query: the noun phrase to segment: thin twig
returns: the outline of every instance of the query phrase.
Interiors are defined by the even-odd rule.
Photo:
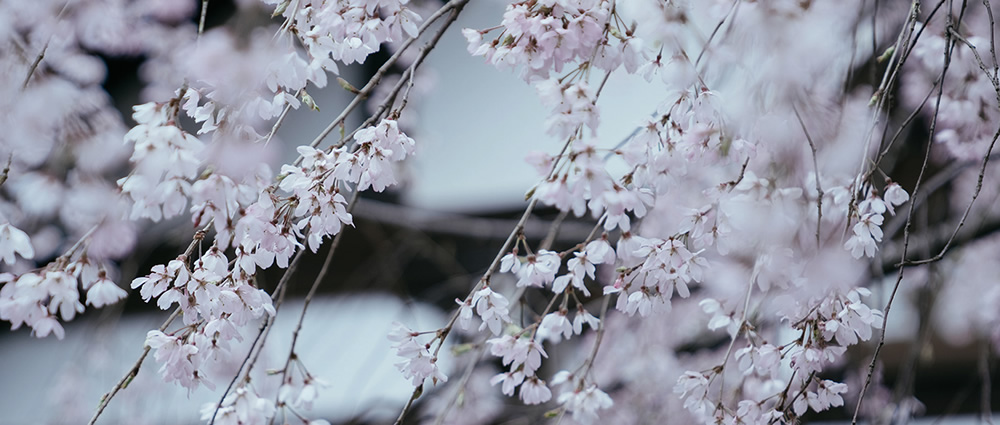
[[[876,159],[871,171],[872,173],[877,168],[883,159],[888,153],[891,147],[898,141],[902,134],[903,130],[909,126],[923,109],[926,103],[937,88],[937,85],[941,83],[938,77],[932,84],[926,95],[920,103],[907,117],[901,124],[887,144],[883,142],[884,146]]]
[[[997,141],[1000,136],[1000,128],[999,126],[992,139],[988,149],[984,157],[977,180],[977,184],[972,197],[963,215],[948,241],[938,254],[933,257],[924,260],[910,261],[903,259],[900,264],[913,265],[926,264],[940,260],[946,253],[960,230],[964,225],[970,213],[973,206],[981,191],[986,170],[993,150]],[[976,50],[976,48],[950,26],[947,35],[953,37],[967,45],[971,50],[976,58],[981,69],[991,81],[994,87],[998,104],[1000,108],[1000,83],[998,83],[995,76],[991,76],[989,71]],[[933,134],[933,125],[930,133]]]
[[[921,5],[921,0],[913,0],[906,23],[898,36],[893,48],[893,52],[888,61],[888,65],[878,88],[873,95],[874,105],[871,121],[862,153],[862,159],[859,165],[859,176],[863,176],[860,181],[866,181],[878,165],[878,162],[866,168],[868,154],[874,132],[880,121],[880,113],[885,107],[890,89],[898,78],[899,72],[913,50],[930,20],[934,17],[946,0],[939,0],[925,19],[920,27],[916,29]],[[850,205],[856,204],[858,191],[853,189]]]
[[[209,424],[213,424],[224,399],[235,383],[240,380],[241,372],[245,366],[246,370],[242,374],[244,380],[249,380],[250,374],[258,359],[275,320],[278,310],[283,303],[288,283],[298,266],[306,251],[304,249],[298,251],[292,260],[273,291],[278,297],[275,303],[275,315],[268,318],[262,324],[258,334],[250,348],[240,367],[218,403]],[[327,258],[307,298],[300,318],[299,325],[293,337],[292,350],[304,316],[306,307],[314,294],[316,284],[324,278],[328,268],[330,260],[339,244],[340,236],[345,228],[334,237]],[[358,197],[356,192],[348,206],[346,211],[351,212]],[[260,341],[259,348],[256,344]]]
[[[118,392],[126,387],[137,375],[145,359],[151,350],[151,346],[145,345],[142,353],[136,362],[129,370],[115,385],[109,392],[103,395],[95,413],[88,423],[88,425],[94,425],[111,400]],[[159,328],[159,332],[163,332],[179,315],[182,310],[178,307],[164,322]]]
[[[207,9],[209,0],[202,0],[201,4],[201,8],[197,36],[200,38],[204,31],[206,18],[207,14]]]
[[[921,356],[928,344],[933,329],[931,316],[937,296],[942,284],[942,279],[936,275],[935,269],[930,269],[930,280],[920,290],[916,302],[918,310],[917,319],[917,334],[904,361],[899,366],[894,394],[894,398],[897,408],[893,414],[899,413],[904,409],[899,409],[905,399],[912,396],[918,367]],[[899,419],[906,421],[905,417]]]
[[[360,126],[350,133],[345,136],[335,147],[341,146],[353,137],[358,131],[371,125],[389,109],[394,103],[396,98],[404,86],[408,87],[412,85],[415,72],[438,43],[445,32],[453,21],[447,21],[421,49],[412,64],[404,70],[395,84],[372,115],[367,118]],[[324,132],[328,133],[334,126],[339,125],[338,121],[342,123],[347,109],[345,109],[345,113],[331,124]],[[326,135],[322,133],[315,141],[313,147],[317,146],[319,140]],[[430,17],[425,25],[429,24],[433,19],[437,19],[440,15]],[[443,13],[451,2],[450,2],[437,11]],[[389,61],[379,71],[388,70]],[[400,108],[401,110],[406,104],[406,94]],[[409,45],[406,44],[397,51],[397,54]],[[365,90],[363,87],[359,92],[359,97]],[[464,0],[462,6],[463,7],[468,0]]]
[[[693,64],[696,70],[697,67],[717,34],[726,21],[734,14],[741,0],[734,0],[732,6],[714,28],[708,39],[705,42],[702,47],[701,51]]]
[[[333,239],[326,258],[320,270],[317,274],[311,287],[307,295],[304,300],[302,309],[295,329],[292,334],[292,338],[287,359],[281,374],[281,382],[284,383],[288,373],[292,361],[296,359],[295,349],[299,335],[303,325],[306,313],[320,285],[325,279],[328,272],[336,251],[342,239],[346,229],[342,229]],[[352,208],[359,196],[360,191],[355,191],[347,208]],[[280,405],[277,399],[275,405]]]
[[[396,52],[376,73],[358,93],[352,101],[328,127],[315,138],[311,146],[316,147],[333,129],[342,124],[347,115],[365,99],[378,84],[383,76],[400,57],[403,52],[435,21],[447,11],[462,7],[468,0],[454,0],[441,8],[425,21],[421,27],[417,36],[410,38],[403,43]],[[282,382],[287,373],[289,364],[293,356],[295,344],[308,306],[314,295],[318,285],[326,275],[330,262],[343,233],[343,231],[335,236],[327,258],[306,299],[298,325],[293,334],[293,341],[290,349],[291,353],[283,371]],[[263,324],[257,338],[244,360],[243,364],[247,365],[245,374],[247,378],[258,358],[274,321],[272,317]],[[283,300],[288,280],[293,268],[297,265],[304,251],[300,251],[295,257],[276,287],[273,293],[279,293],[276,310]],[[266,140],[269,142],[280,126],[289,111],[287,106],[272,128]],[[216,408],[211,421],[213,423],[226,395],[238,379],[241,373],[237,372]],[[428,52],[422,52],[421,56],[410,69],[411,71],[416,68]],[[426,49],[430,50],[440,37],[443,28]],[[358,198],[356,191],[348,207],[349,212]],[[261,340],[260,347],[250,361],[257,340]],[[304,159],[299,155],[294,164],[298,165]],[[453,18],[444,25],[445,29],[455,19]]]
[[[995,90],[998,103],[1000,106],[1000,84],[994,75],[991,74],[978,52],[976,46],[974,45],[964,37],[956,30],[952,29],[952,35],[953,37],[967,46],[973,54],[977,61],[977,64],[987,77]]]
[[[871,21],[872,55],[876,55],[878,50],[878,33],[877,28],[879,7],[880,3],[879,0],[874,0],[873,5],[874,5],[871,17]],[[871,81],[875,81],[877,77],[877,66],[871,66]]]
[[[590,372],[592,368],[603,339],[606,329],[607,312],[609,307],[611,295],[605,295],[602,304],[596,339],[589,356],[585,362],[584,370],[581,376],[586,377]]]
[[[37,69],[44,57],[52,37],[50,34],[43,47],[31,64],[23,82],[21,89],[22,91],[27,88],[32,76]],[[57,22],[61,20],[71,1],[67,1],[62,8],[56,18]]]
[[[538,197],[532,197],[524,212],[490,265],[470,292],[466,299],[467,302],[481,286],[488,283],[498,268],[502,257],[510,250],[513,243],[517,236],[520,235],[538,200]],[[446,326],[438,331],[436,337],[439,341],[439,345],[436,350],[438,350],[450,333],[458,318],[458,312],[454,312]],[[409,400],[404,407],[397,420],[394,425],[400,425],[402,421],[413,402],[423,390],[423,386],[421,385],[414,389]],[[570,136],[567,140],[558,156],[562,157],[571,144],[574,138]],[[551,167],[548,178],[555,174],[560,161],[555,161]]]
[[[794,403],[797,399],[805,394],[809,386],[813,381],[817,372],[813,371],[803,382],[801,389],[790,399],[786,403],[784,408],[782,409],[785,414],[788,410],[794,407]],[[788,389],[786,387],[786,392]]]
[[[989,0],[982,0],[988,16],[990,32],[990,51],[994,67],[993,80],[995,83],[1000,82],[1000,63],[997,59],[996,48],[996,40],[995,29],[996,25],[994,19],[992,8]]]
[[[278,292],[279,296],[275,303],[276,310],[283,303],[285,291],[292,275],[297,267],[302,258],[306,254],[304,249],[298,252],[289,264],[289,267],[282,276],[272,293],[273,294]]]
[[[455,384],[456,388],[454,396],[436,417],[434,425],[440,425],[457,402],[458,398],[463,393],[464,388],[471,376],[472,372],[484,353],[487,347],[486,341],[490,337],[486,336],[481,339],[477,345],[476,354],[466,369],[459,381]],[[549,231],[547,235],[537,247],[541,250],[545,250],[550,249],[558,234],[566,216],[568,215],[568,211],[563,211],[559,215],[551,224]],[[518,287],[511,299],[517,300],[521,298],[527,287]],[[587,237],[588,241],[594,237],[596,230]],[[597,226],[599,229],[600,221]]]
[[[104,222],[102,221],[94,225],[82,236],[64,253],[62,257],[67,259],[73,255],[83,244],[100,226]]]
[[[824,194],[821,186],[820,171],[817,159],[817,148],[808,131],[803,120],[796,107],[793,105],[792,109],[797,118],[811,150],[815,173],[815,183],[817,194],[817,213],[816,238],[817,250],[821,249],[821,235],[822,213],[822,202]]]
[[[972,197],[958,224],[945,244],[937,254],[930,258],[919,260],[906,260],[905,256],[898,265],[918,265],[930,263],[938,261],[944,257],[955,240],[959,232],[965,224],[968,217],[975,202],[980,195],[987,166],[992,156],[991,154],[1000,135],[1000,128],[998,128],[985,155],[977,179],[977,183]]]
[[[285,107],[270,131],[268,135],[265,140],[264,146],[267,146],[283,123],[286,117],[290,111],[292,106],[290,102]],[[296,98],[301,94],[302,90],[301,89],[294,94]]]
[[[248,362],[254,349],[264,333],[269,323],[267,319],[265,319],[262,324],[257,335],[253,341],[245,357],[233,378],[226,388],[217,404],[209,423],[209,425],[214,425],[218,413],[225,399],[234,385],[239,379],[241,372]]]
[[[852,425],[856,425],[865,394],[871,382],[878,356],[885,343],[885,337],[890,310],[902,280],[906,266],[900,264],[897,278],[884,310],[879,341],[875,348],[865,381],[861,389],[858,400],[852,420]],[[935,129],[944,86],[945,77],[950,66],[952,52],[955,42],[951,36],[952,32],[947,30],[944,55],[945,59],[941,75],[941,83],[938,87],[938,92],[935,107],[935,113],[931,120],[929,132],[932,139]],[[907,220],[904,227],[903,248],[900,261],[905,263],[909,243],[910,229],[915,208],[912,202],[907,214]],[[933,140],[928,139],[922,166],[921,166],[913,193],[915,197],[919,192],[927,168]],[[952,15],[947,14],[949,30],[953,26]]]
[[[979,355],[978,364],[981,383],[981,399],[980,403],[981,415],[982,420],[991,425],[993,424],[991,402],[991,388],[992,386],[989,361],[990,357],[990,341],[982,341]]]
[[[569,215],[569,210],[560,212],[552,223],[548,232],[540,244],[539,249],[549,249],[552,245],[558,236],[565,219]]]
[[[291,279],[301,260],[304,256],[305,250],[300,250],[293,258],[288,268],[282,276],[274,291],[278,296],[274,304],[275,314],[267,319],[264,325],[263,335],[261,336],[259,345],[255,352],[253,345],[247,355],[248,359],[252,356],[244,375],[249,376],[253,368],[256,364],[271,331],[278,312],[283,303],[288,286],[287,282]],[[237,373],[233,383],[237,380],[239,373]]]
[[[299,250],[292,259],[275,288],[272,294],[280,294],[274,305],[275,310],[275,314],[266,318],[262,324],[260,329],[238,370],[222,395],[218,403],[211,419],[208,425],[213,425],[222,404],[229,392],[237,381],[239,381],[242,372],[246,368],[243,379],[248,380],[252,369],[259,357],[273,324],[286,292],[287,283],[294,274],[306,250]]]
[[[720,370],[724,368],[728,361],[731,355],[737,339],[747,328],[748,330],[746,319],[752,294],[752,290],[756,283],[754,277],[749,281],[744,303],[744,308],[742,312],[739,327],[736,335],[733,336],[728,347],[724,357],[719,367]],[[719,373],[713,376],[713,381],[716,376],[720,377],[720,402],[725,388],[724,384],[725,376],[723,373]]]
[[[93,425],[114,396],[130,382],[138,372],[139,368],[150,351],[150,347],[146,346],[143,352],[130,371],[111,390],[103,396],[96,412],[88,423],[88,425]],[[191,242],[183,254],[184,258],[190,256],[194,249],[203,239],[206,231],[211,224],[211,220],[204,228],[196,232]],[[181,309],[177,308],[165,322],[164,322],[159,329],[162,333],[169,325],[180,313]]]
[[[404,418],[406,414],[412,405],[414,401],[422,395],[423,389],[423,383],[415,388],[407,402],[404,406],[402,410],[393,425],[401,425]]]
[[[8,157],[6,164],[2,171],[0,171],[0,187],[4,184],[8,178],[12,162],[12,158],[13,154],[11,153]]]
[[[409,74],[406,79],[407,82],[405,91],[403,93],[398,110],[400,111],[404,110],[407,104],[409,99],[409,95],[414,84],[414,77],[415,73],[413,64],[408,68]],[[421,54],[425,50],[427,49],[422,49]],[[432,42],[436,45],[436,40]],[[400,80],[404,80],[401,77]],[[392,100],[395,102],[395,99]]]
[[[463,374],[455,386],[456,388],[454,395],[447,405],[439,413],[435,420],[434,425],[441,425],[451,410],[457,403],[459,397],[463,394],[465,386],[470,379],[472,374],[485,352],[486,345],[485,340],[489,337],[485,337],[480,342],[475,352],[475,356],[471,358]]]

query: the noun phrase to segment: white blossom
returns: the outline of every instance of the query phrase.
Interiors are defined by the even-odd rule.
[[[551,392],[544,381],[534,376],[532,376],[525,379],[521,385],[519,394],[522,401],[526,404],[530,405],[543,403],[551,399]]]
[[[9,223],[0,224],[0,258],[9,265],[13,265],[15,261],[15,253],[26,259],[32,259],[34,256],[34,250],[27,234]]]
[[[567,410],[573,413],[573,419],[583,424],[591,424],[598,420],[598,411],[612,407],[613,403],[612,399],[595,385],[590,385],[583,389],[570,392],[564,392],[559,396],[557,401],[565,406]]]

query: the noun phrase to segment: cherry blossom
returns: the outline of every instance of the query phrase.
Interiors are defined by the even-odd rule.
[[[495,335],[499,335],[502,329],[502,325],[511,321],[508,312],[509,301],[500,294],[495,292],[488,286],[484,286],[481,290],[477,291],[473,296],[471,304],[475,306],[475,310],[482,320],[482,323],[479,329],[481,331],[487,327]]]
[[[547,314],[543,319],[539,327],[538,337],[543,340],[550,340],[556,344],[564,338],[568,339],[574,332],[573,326],[567,316],[567,312],[563,310],[556,312]]]
[[[509,396],[513,396],[516,387],[524,382],[524,373],[520,371],[516,371],[514,372],[507,372],[498,374],[490,379],[490,384],[495,385],[501,383],[501,389],[502,393]]]
[[[202,410],[202,420],[209,420],[215,418],[216,423],[227,424],[267,424],[275,413],[275,407],[271,401],[258,396],[252,386],[242,385],[225,397],[221,404],[206,404]]]
[[[13,265],[15,261],[15,253],[26,259],[32,259],[34,256],[34,250],[30,243],[30,240],[26,233],[8,223],[0,224],[0,246],[4,247],[0,249],[0,258],[9,265]]]
[[[198,347],[187,342],[182,338],[165,334],[159,331],[151,331],[147,334],[146,345],[155,351],[154,356],[161,365],[159,372],[165,381],[175,381],[182,386],[190,390],[197,388],[199,384],[204,384],[210,388],[215,386],[198,375],[197,371],[199,359],[196,355],[199,351]]]
[[[583,325],[586,324],[592,329],[598,329],[601,320],[594,316],[584,309],[582,305],[580,305],[572,323],[572,329],[574,334],[579,335],[583,332]]]
[[[573,419],[583,424],[589,424],[595,422],[598,418],[597,411],[610,408],[614,405],[613,400],[604,392],[598,389],[596,385],[591,385],[584,389],[560,394],[557,401],[563,404],[567,410],[573,413]]]
[[[547,386],[545,381],[541,380],[534,376],[532,376],[524,380],[520,387],[519,396],[524,403],[530,405],[543,403],[551,399],[551,391]]]
[[[517,286],[523,286],[542,287],[554,281],[559,267],[562,262],[557,253],[546,250],[539,250],[536,254],[525,256],[523,264],[518,265],[516,273],[518,277]],[[511,265],[510,270],[514,270],[514,263],[507,263]],[[500,271],[506,271],[504,268]]]
[[[396,322],[393,330],[389,335],[389,339],[394,342],[393,347],[396,351],[396,355],[403,358],[402,362],[396,363],[396,367],[402,372],[405,378],[410,379],[414,386],[421,386],[427,378],[431,378],[434,383],[447,381],[448,379],[437,365],[437,358],[429,352],[430,345],[417,342],[415,338],[420,335],[410,330],[400,323]]]
[[[87,304],[98,308],[115,303],[127,297],[127,292],[120,288],[113,282],[107,278],[106,274],[102,273],[101,277],[94,282],[87,291]]]

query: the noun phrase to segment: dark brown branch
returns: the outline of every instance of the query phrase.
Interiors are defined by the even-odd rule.
[[[327,256],[310,289],[304,300],[302,310],[295,329],[292,335],[292,340],[289,349],[289,353],[284,367],[281,373],[282,377],[281,382],[284,383],[290,368],[292,362],[296,357],[295,348],[304,320],[307,310],[317,291],[320,285],[325,279],[333,259],[335,253],[342,239],[346,228],[340,231],[334,238],[329,249]],[[355,191],[349,204],[347,209],[351,210],[359,195],[359,192]],[[276,399],[276,406],[280,403]]]
[[[992,384],[990,370],[990,351],[991,353],[990,341],[980,341],[981,347],[978,362],[978,367],[980,376],[981,392],[980,406],[981,410],[982,420],[991,425],[993,425],[991,403],[991,390]]]
[[[977,183],[973,195],[962,216],[948,240],[938,253],[934,256],[930,258],[922,260],[906,260],[904,255],[899,266],[908,265],[916,265],[925,264],[938,261],[943,258],[954,241],[959,232],[965,224],[968,217],[973,207],[981,192],[985,173],[993,150],[1000,134],[1000,129],[999,127],[990,144],[988,151],[984,156],[981,168],[977,178]]]
[[[97,409],[95,413],[88,423],[88,425],[94,425],[114,396],[120,391],[128,386],[137,375],[145,359],[151,350],[151,346],[145,345],[142,353],[138,359],[129,370],[115,385],[110,391],[102,396]],[[179,306],[164,322],[159,328],[162,333],[180,314],[181,310]]]
[[[887,328],[887,324],[893,302],[900,286],[906,267],[902,264],[898,269],[897,278],[883,312],[883,318],[878,342],[875,348],[865,381],[861,389],[852,420],[852,425],[856,425],[859,413],[867,390],[870,385],[879,354],[885,343],[885,336]],[[934,110],[935,112],[930,124],[929,137],[932,138],[935,130],[942,97],[945,79],[951,63],[955,41],[951,36],[951,29],[955,24],[952,19],[952,14],[947,14],[948,19],[944,53],[944,64],[940,79],[942,83],[938,87],[938,92]],[[907,213],[907,219],[903,231],[903,247],[900,261],[904,263],[908,251],[911,227],[915,206],[911,203]],[[928,139],[922,163],[913,192],[915,197],[919,193],[928,164],[933,140]],[[919,8],[919,0],[915,0],[914,4]]]
[[[820,171],[817,159],[817,149],[800,114],[797,109],[793,105],[793,111],[801,127],[811,150],[812,158],[815,171],[815,188],[817,192],[817,221],[815,239],[816,237],[817,250],[821,248],[821,235],[822,213],[822,202],[824,194],[821,186],[820,177]]]

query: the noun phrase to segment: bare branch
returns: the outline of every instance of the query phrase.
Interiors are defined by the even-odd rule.
[[[802,129],[811,150],[813,163],[815,171],[815,183],[817,194],[817,219],[815,239],[816,238],[817,249],[821,249],[821,235],[822,213],[822,202],[824,194],[821,185],[820,171],[817,159],[817,148],[808,131],[801,116],[796,107],[793,106],[793,111]]]
[[[906,267],[902,264],[898,269],[897,278],[883,312],[883,317],[879,339],[872,356],[865,382],[862,386],[852,420],[852,425],[856,425],[865,394],[871,382],[878,356],[885,343],[885,334],[887,330],[887,324],[893,302],[900,286]],[[950,66],[952,58],[952,52],[956,42],[951,36],[951,31],[947,31],[946,35],[944,55],[944,64],[940,78],[942,83],[938,87],[938,92],[935,107],[935,113],[931,122],[929,132],[931,139],[935,131],[944,85],[945,77]],[[907,219],[904,227],[903,246],[901,257],[901,262],[905,261],[909,245],[910,231],[915,205],[911,203],[907,213]],[[914,196],[919,193],[928,164],[933,140],[928,140],[923,160],[913,192]],[[948,28],[952,28],[954,24],[951,14],[948,14]],[[914,2],[919,7],[919,0]]]
[[[991,390],[992,384],[990,370],[990,354],[991,350],[989,341],[982,341],[978,363],[981,387],[981,400],[980,405],[982,420],[991,425],[994,423],[992,419],[991,396]]]
[[[207,13],[207,9],[209,0],[202,0],[201,4],[201,8],[199,20],[197,33],[199,38],[203,34],[204,30]]]
[[[145,345],[142,353],[138,359],[129,370],[115,385],[110,391],[102,396],[99,404],[95,413],[88,423],[88,425],[94,425],[114,396],[121,390],[127,387],[137,375],[145,359],[151,350],[151,346]],[[159,328],[162,333],[179,315],[182,309],[177,308],[164,322]]]

